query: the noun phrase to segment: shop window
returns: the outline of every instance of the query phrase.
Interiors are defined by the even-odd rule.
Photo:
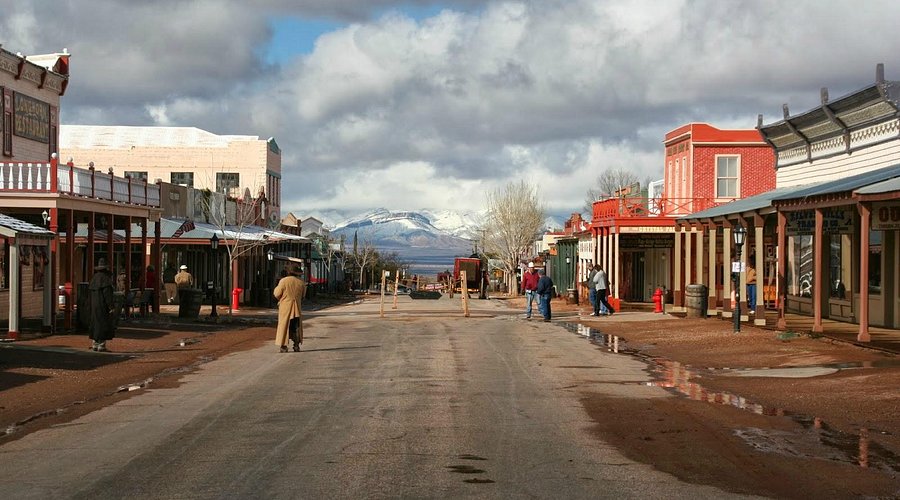
[[[137,180],[142,180],[146,182],[148,179],[148,172],[144,171],[125,171],[124,174],[125,177]]]
[[[3,153],[6,156],[12,156],[12,124],[13,120],[11,112],[5,111],[3,114],[3,129],[2,133]]]
[[[171,183],[177,185],[183,185],[189,187],[194,187],[194,172],[172,172],[170,176]]]
[[[792,249],[787,263],[788,283],[788,288],[789,294],[804,297],[812,297],[813,277],[813,235],[799,235],[789,237],[789,244]]]
[[[720,198],[727,197],[733,198],[738,196],[738,174],[739,156],[716,156],[716,197]]]
[[[44,286],[44,279],[49,261],[45,248],[41,246],[31,246],[33,269],[32,273],[33,277],[33,291],[43,290]]]
[[[235,197],[239,196],[239,173],[216,173],[216,192],[223,193],[227,196]]]
[[[870,231],[869,242],[868,285],[869,293],[875,295],[881,295],[882,279],[882,237],[883,233],[880,231]]]
[[[848,288],[850,284],[850,260],[851,244],[850,235],[832,235],[830,241],[830,297],[845,300],[849,299]]]

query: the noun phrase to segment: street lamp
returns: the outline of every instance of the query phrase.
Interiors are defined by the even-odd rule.
[[[735,299],[736,307],[734,317],[734,332],[739,334],[740,330],[741,303],[740,292],[740,273],[743,271],[742,266],[741,255],[742,247],[745,241],[746,234],[746,230],[742,225],[738,224],[738,226],[734,229],[733,234],[737,264],[732,270],[732,275],[735,286]]]
[[[210,316],[212,318],[217,318],[218,314],[217,312],[216,295],[217,276],[219,268],[218,249],[219,239],[217,235],[214,233],[210,239],[210,246],[212,251],[215,264],[213,278],[213,287],[211,293],[211,304],[212,308]]]
[[[43,221],[45,226],[47,226],[50,220],[50,215],[47,210],[44,210],[41,214]]]
[[[269,249],[267,253],[267,258],[269,262],[272,262],[274,259],[275,254],[273,250],[271,249]]]

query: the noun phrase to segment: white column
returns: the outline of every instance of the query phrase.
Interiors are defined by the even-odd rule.
[[[748,255],[750,252],[750,246],[745,235],[745,242],[742,248],[741,257],[742,268],[744,271],[740,273],[740,293],[741,299],[745,304],[747,301],[746,282],[747,275],[746,271],[748,259]],[[742,305],[740,321],[749,321],[749,310],[750,306],[743,307]]]
[[[731,262],[732,258],[731,253],[732,233],[732,229],[724,226],[723,231],[723,294],[723,311],[722,316],[725,318],[733,318],[733,309],[730,304],[732,291],[731,272]],[[727,302],[727,308],[725,305]]]
[[[693,261],[692,244],[694,228],[690,226],[685,235],[685,244],[684,248],[685,256],[684,261],[685,271],[685,285],[692,284],[694,283],[692,276]]]
[[[708,277],[708,315],[713,316],[717,315],[716,296],[716,245],[717,227],[713,222],[708,229],[709,242],[708,263],[709,276]]]
[[[672,258],[672,264],[674,267],[674,282],[672,285],[674,301],[674,310],[680,313],[682,304],[681,301],[681,290],[682,268],[683,264],[682,259],[682,232],[680,227],[676,226],[674,234],[674,254]]]
[[[9,281],[8,285],[9,295],[9,313],[8,330],[10,338],[17,338],[19,332],[18,328],[19,322],[20,310],[19,297],[21,288],[20,265],[18,242],[8,246],[9,256]]]
[[[54,313],[56,291],[52,289],[52,270],[54,269],[53,262],[54,256],[51,252],[51,240],[49,240],[45,249],[48,260],[47,264],[44,269],[43,284],[44,289],[43,298],[43,327],[51,327]]]
[[[704,281],[703,265],[704,253],[704,233],[701,226],[696,233],[696,241],[697,239],[695,264],[696,270],[696,277],[695,282],[701,285]]]
[[[615,257],[614,270],[615,279],[614,277],[614,285],[611,290],[614,294],[614,298],[619,298],[620,269],[621,266],[620,251],[619,242],[620,244],[620,235],[617,231],[614,235],[613,244],[614,242],[613,251]]]

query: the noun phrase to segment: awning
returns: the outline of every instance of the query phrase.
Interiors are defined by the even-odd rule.
[[[807,186],[803,189],[775,197],[772,201],[784,201],[838,193],[849,192],[899,177],[900,177],[900,164],[835,180]]]
[[[8,237],[16,237],[20,235],[25,235],[46,238],[53,238],[55,233],[44,228],[15,218],[4,214],[0,214],[0,235]]]
[[[174,244],[181,240],[187,241],[208,240],[215,234],[222,240],[261,241],[276,243],[284,241],[311,242],[309,238],[276,231],[258,226],[227,226],[223,229],[213,224],[201,222],[193,222],[193,228],[188,231],[183,231],[179,236],[175,237],[175,233],[185,224],[186,220],[161,218],[160,223],[160,238],[168,244]],[[140,239],[142,230],[140,224],[132,224],[131,233],[132,241]],[[78,224],[78,230],[74,236],[81,238],[87,238],[87,224]],[[105,230],[97,229],[94,233],[95,241],[101,242],[106,241],[107,237]],[[125,230],[114,230],[114,240],[117,244],[125,241]],[[155,235],[155,224],[148,224],[147,229],[148,239],[153,239]],[[60,232],[60,236],[64,238],[65,232]]]
[[[687,222],[724,217],[762,210],[773,207],[773,200],[782,196],[789,196],[797,192],[816,186],[823,184],[820,183],[796,186],[779,188],[749,197],[740,199],[682,217],[677,219],[678,222]]]

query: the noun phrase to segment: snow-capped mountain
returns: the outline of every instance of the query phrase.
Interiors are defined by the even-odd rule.
[[[470,241],[434,225],[429,217],[421,212],[403,211],[391,211],[380,208],[356,216],[336,225],[331,231],[333,236],[343,236],[348,243],[356,236],[359,241],[369,241],[378,248],[431,248],[463,251],[472,247]],[[443,227],[452,227],[464,234],[459,225],[448,224]]]

